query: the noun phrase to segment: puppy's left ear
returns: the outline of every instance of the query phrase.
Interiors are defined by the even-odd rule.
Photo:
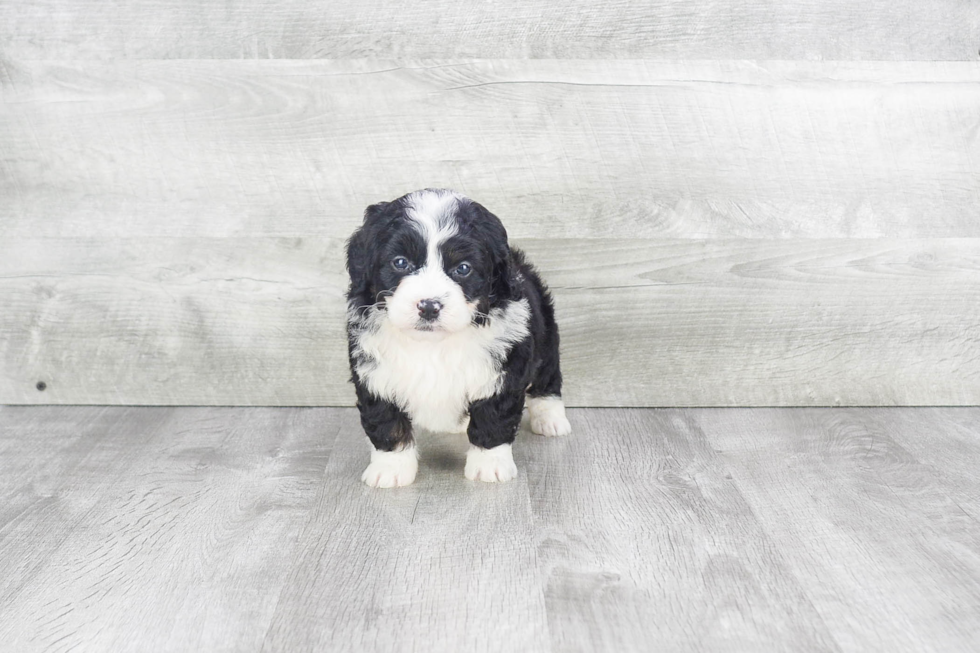
[[[362,226],[355,231],[348,241],[346,249],[347,267],[351,281],[347,300],[354,300],[360,306],[368,305],[374,303],[371,282],[371,270],[374,258],[373,240],[370,236],[374,225],[382,214],[389,202],[382,202],[366,208]]]
[[[365,229],[361,227],[355,231],[347,242],[346,250],[347,266],[350,279],[350,284],[347,297],[349,301],[353,301],[359,306],[370,305],[370,275],[368,271],[367,248]]]

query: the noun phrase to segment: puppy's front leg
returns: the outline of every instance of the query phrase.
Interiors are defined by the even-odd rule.
[[[418,469],[418,458],[413,436],[411,422],[407,415],[391,402],[375,397],[365,390],[358,388],[358,405],[362,425],[373,447],[370,463],[363,473],[361,478],[367,485],[377,488],[386,488],[409,485],[415,480]]]
[[[472,403],[469,410],[470,420],[467,432],[471,446],[467,454],[464,474],[467,479],[488,482],[505,482],[517,477],[517,468],[513,459],[511,446],[516,436],[521,419],[524,402],[524,392],[509,391]]]

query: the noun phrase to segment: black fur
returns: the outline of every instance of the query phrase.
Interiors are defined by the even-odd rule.
[[[514,344],[500,364],[504,374],[502,387],[496,395],[470,403],[468,436],[471,443],[486,449],[513,442],[519,426],[526,394],[533,397],[560,396],[562,383],[559,361],[559,337],[551,296],[537,272],[520,251],[509,245],[506,230],[498,218],[481,205],[470,200],[462,200],[456,206],[455,219],[459,233],[445,241],[440,249],[448,275],[462,260],[472,263],[472,271],[466,278],[456,279],[469,301],[478,300],[478,311],[485,315],[492,309],[526,297],[530,307],[530,334],[522,341]],[[356,314],[372,310],[384,310],[383,295],[395,290],[402,278],[424,265],[426,244],[406,215],[405,197],[366,208],[363,225],[348,240],[347,265],[351,280],[348,296],[348,308]],[[348,323],[350,365],[363,427],[375,448],[382,451],[392,451],[410,444],[413,438],[410,418],[400,406],[372,394],[356,373],[358,328],[355,322]],[[405,270],[395,269],[391,263],[393,256],[409,258],[411,265]],[[486,328],[486,317],[479,315],[473,320],[477,328]]]

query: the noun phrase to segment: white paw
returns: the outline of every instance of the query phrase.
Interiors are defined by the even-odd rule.
[[[517,477],[517,468],[513,459],[511,444],[504,444],[490,449],[485,449],[471,445],[467,455],[464,474],[467,479],[475,481],[493,482],[507,482]]]
[[[549,397],[527,398],[527,404],[530,416],[530,426],[533,433],[546,436],[563,436],[571,434],[571,426],[565,414],[565,408],[561,397]]]
[[[412,446],[399,451],[389,452],[374,450],[371,455],[371,462],[362,474],[361,480],[368,485],[375,488],[388,488],[408,485],[414,482],[418,469],[418,461],[416,448]]]

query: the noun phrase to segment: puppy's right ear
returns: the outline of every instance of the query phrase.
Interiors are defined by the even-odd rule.
[[[347,242],[346,252],[347,262],[347,268],[351,281],[347,300],[356,302],[358,306],[369,305],[373,303],[374,294],[371,281],[374,258],[374,240],[371,236],[375,224],[389,202],[383,202],[369,206],[365,211],[363,225],[355,231]]]

